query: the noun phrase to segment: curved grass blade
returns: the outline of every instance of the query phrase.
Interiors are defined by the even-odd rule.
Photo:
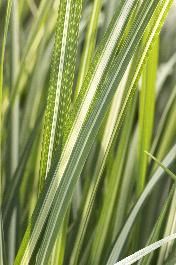
[[[134,263],[143,257],[150,253],[159,248],[163,245],[171,241],[176,239],[176,233],[175,233],[156,242],[140,250],[126,258],[119,262],[115,263],[115,265],[129,265]]]
[[[102,50],[102,54],[104,54],[103,59],[106,58],[106,64],[105,64],[104,60],[101,60],[102,63],[100,64],[98,70],[99,68],[99,73],[97,70],[97,74],[96,78],[98,78],[100,70],[101,70],[101,69],[103,65],[103,70],[105,70],[105,67],[112,53],[113,49],[115,46],[117,39],[118,41],[119,35],[120,34],[116,35],[117,29],[118,24],[116,23],[113,28],[113,30],[114,34],[111,33],[110,35],[109,31],[106,38],[110,38],[112,43],[111,44],[111,45],[107,50],[105,54],[105,50],[106,46],[105,47],[103,51]],[[101,48],[97,54],[97,57],[96,64],[94,64],[93,69],[96,69],[96,65],[99,57],[100,58],[101,58],[99,52],[100,54]],[[131,2],[130,5],[126,3],[126,4],[129,9],[129,7],[131,8]],[[123,19],[121,18],[120,22],[119,20],[118,22],[122,23]],[[127,20],[127,18],[125,18],[125,23]],[[95,84],[93,85],[92,86],[93,89]],[[133,2],[132,2],[133,5],[135,3]],[[28,236],[30,235],[27,232]],[[105,39],[103,43],[105,45],[104,43],[105,41]],[[95,77],[94,79],[96,80]],[[102,77],[101,75],[100,77]],[[114,22],[115,24],[115,21]],[[112,44],[113,43],[113,46]]]
[[[39,239],[40,234],[44,226],[51,207],[52,205],[52,210],[49,217],[39,253],[37,263],[41,264],[42,262],[46,263],[48,258],[49,253],[53,246],[56,236],[58,230],[62,222],[65,213],[68,207],[74,188],[76,182],[82,169],[91,146],[99,128],[103,117],[115,92],[117,85],[119,84],[139,42],[142,34],[146,27],[155,9],[158,1],[150,3],[146,2],[145,3],[143,10],[137,19],[133,29],[130,33],[123,47],[113,62],[108,71],[108,78],[103,77],[103,81],[99,87],[98,85],[103,75],[107,64],[114,49],[118,38],[114,27],[112,31],[108,32],[110,38],[108,44],[102,54],[102,57],[98,55],[96,58],[101,58],[101,60],[90,83],[88,74],[86,79],[85,80],[85,92],[89,86],[87,93],[82,92],[80,99],[77,104],[76,112],[77,114],[71,131],[62,153],[56,173],[56,177],[50,182],[49,187],[46,186],[46,194],[42,194],[39,202],[34,213],[32,220],[29,225],[16,260],[16,264],[24,264],[29,261],[32,254]],[[90,69],[95,69],[96,64]],[[39,205],[43,202],[42,206]],[[126,17],[122,19],[126,20]],[[92,74],[91,70],[89,74]]]
[[[54,238],[55,233],[59,226],[62,219],[60,218],[63,214],[69,201],[73,191],[73,187],[83,166],[78,164],[78,168],[72,166],[78,161],[85,161],[85,155],[90,149],[90,143],[93,139],[93,134],[97,128],[95,122],[95,118],[91,114],[89,120],[87,117],[87,124],[83,127],[79,136],[79,141],[73,150],[73,153],[69,150],[71,149],[69,145],[68,150],[65,148],[66,151],[62,154],[60,162],[60,166],[57,173],[58,175],[61,169],[61,176],[66,169],[65,177],[61,178],[59,187],[54,202],[53,200],[54,205],[51,214],[50,214],[48,223],[46,228],[46,232],[43,240],[41,246],[39,253],[37,261],[39,265],[42,262],[47,261],[47,254],[53,243],[55,239]],[[133,29],[135,31],[131,31],[128,37],[126,44],[131,42],[131,48],[135,48],[132,36],[138,37],[140,36],[140,30],[138,31],[136,27],[141,29],[147,25],[150,18],[149,14],[153,14],[155,8],[156,3],[152,3],[150,6],[147,2],[146,4],[139,14],[138,20],[137,20]],[[106,93],[105,95],[99,91],[100,100],[100,104],[95,105],[95,109],[91,108],[89,113],[98,113],[99,117],[94,116],[101,119],[98,121],[101,123],[102,116],[100,110],[106,107],[102,105],[103,99],[106,95],[108,101],[112,98],[112,95]],[[115,76],[113,81],[112,75],[110,78],[108,87],[111,87],[110,83],[112,86],[115,80],[117,85],[117,83],[120,77],[122,78],[125,69],[122,68],[122,77],[117,69],[113,69],[119,74],[119,77]],[[131,59],[132,54],[128,57],[127,55],[130,50],[125,50],[128,48],[124,47],[124,49],[122,53],[119,53],[117,57],[120,62],[123,62],[123,52],[126,52],[126,59],[129,63]],[[72,145],[74,142],[73,138],[76,136],[73,129],[73,135],[71,130],[69,141]],[[86,128],[88,126],[93,129],[90,131],[87,139],[85,142]],[[67,165],[66,160],[70,155],[71,160]],[[85,148],[80,153],[80,146]],[[113,73],[112,69],[110,69],[110,73]],[[86,143],[88,150],[86,150],[86,146],[84,147]],[[63,160],[63,169],[61,165]],[[147,14],[146,9],[149,9]],[[73,154],[76,154],[75,159]],[[55,226],[53,225],[55,219]],[[70,189],[68,191],[66,187]],[[75,170],[75,176],[74,173],[74,168]],[[136,36],[134,34],[136,31]]]
[[[126,221],[125,225],[124,226],[120,232],[115,242],[107,262],[107,265],[113,265],[119,258],[121,252],[123,248],[131,228],[136,218],[136,217],[144,203],[152,191],[155,186],[164,174],[165,170],[158,168],[150,179],[144,190],[139,198],[137,202]],[[175,163],[176,155],[176,145],[174,145],[164,159],[162,163],[166,169],[170,167]],[[175,181],[175,176],[174,179]]]

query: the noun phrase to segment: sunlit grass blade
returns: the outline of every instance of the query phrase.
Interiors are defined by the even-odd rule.
[[[146,179],[147,161],[148,163],[147,157],[144,153],[144,150],[149,150],[150,148],[151,140],[153,129],[154,112],[155,104],[156,83],[156,79],[158,59],[158,40],[155,40],[155,43],[153,44],[151,53],[150,53],[148,61],[143,73],[142,78],[142,85],[140,90],[139,123],[139,155],[138,153],[139,161],[138,163],[139,167],[139,174],[138,176],[139,178],[137,182],[137,194],[139,195],[142,191],[144,187]],[[145,39],[145,34],[144,37]]]
[[[42,265],[98,265],[102,264],[113,265],[118,261],[141,264],[175,265],[176,240],[169,241],[154,252],[159,239],[172,235],[176,232],[176,192],[175,185],[176,145],[175,141],[176,131],[175,121],[176,113],[176,34],[173,26],[176,19],[176,2],[171,0],[32,0],[0,0],[0,89],[1,93],[0,142],[1,169],[0,192],[0,265]]]
[[[171,241],[176,239],[176,233],[175,233],[156,242],[148,246],[143,249],[140,250],[128,257],[119,262],[115,263],[115,265],[129,265],[134,263],[143,257],[150,253],[159,248],[163,245]]]
[[[50,215],[45,234],[38,257],[38,261],[47,260],[49,250],[52,246],[54,242],[56,228],[58,229],[63,219],[61,217],[68,207],[68,203],[72,194],[75,183],[78,177],[88,153],[90,146],[87,150],[88,145],[93,142],[92,134],[97,130],[101,123],[101,118],[107,109],[106,105],[111,99],[113,90],[108,91],[104,90],[97,92],[95,98],[98,93],[99,98],[92,103],[90,99],[94,100],[95,87],[95,85],[89,89],[89,90],[85,97],[80,99],[84,99],[77,116],[75,120],[74,127],[78,129],[71,131],[70,135],[64,149],[60,160],[60,164],[57,172],[57,176],[50,185],[48,194],[44,195],[49,198],[45,202],[47,206],[43,207],[48,211],[42,211],[38,216],[37,225],[33,228],[35,228],[32,233],[35,237],[33,243],[27,250],[24,257],[29,257],[27,251],[33,249],[35,246],[34,242],[37,242],[37,234],[39,235],[46,219],[46,216],[52,203],[54,203],[53,209]],[[140,30],[143,31],[147,25],[149,20],[155,9],[157,3],[148,3],[146,2],[142,9],[142,11],[139,15],[133,29],[127,39],[126,45],[130,45],[131,49],[128,49],[124,46],[120,53],[118,54],[117,59],[121,62],[116,70],[114,78],[107,79],[104,80],[105,84],[101,87],[113,87],[114,83],[120,82],[124,72],[129,62],[136,47],[136,40],[139,44]],[[60,179],[59,186],[61,187],[66,185],[69,189],[66,194],[62,189],[59,188],[56,194],[58,179]],[[89,130],[89,134],[87,135],[87,139],[85,138],[86,132],[86,123],[88,127],[92,124],[91,130]],[[75,163],[75,159],[80,162],[77,167],[73,166]],[[109,68],[111,74],[113,71],[113,64],[110,69]],[[85,123],[79,134],[80,125],[81,127]],[[160,18],[164,18],[162,12]],[[84,137],[84,145],[81,144]],[[111,51],[107,49],[109,55]],[[106,100],[106,104],[104,103],[103,99]],[[89,104],[86,103],[89,98]],[[45,218],[42,217],[45,212]],[[38,221],[43,219],[42,223]],[[138,32],[136,27],[140,29]],[[86,114],[89,109],[88,116]],[[55,195],[56,195],[54,202],[53,200]],[[22,244],[26,244],[24,240]],[[79,158],[78,155],[78,148],[79,150]],[[28,232],[31,226],[29,225]],[[98,116],[95,115],[97,111]],[[105,86],[109,81],[109,84]],[[74,141],[78,138],[78,141]],[[36,229],[38,233],[35,233]]]
[[[54,204],[48,222],[46,230],[38,257],[38,262],[47,261],[49,252],[53,245],[57,231],[60,226],[63,219],[63,214],[67,210],[68,204],[74,188],[75,183],[79,175],[91,146],[90,143],[92,143],[96,134],[95,134],[101,123],[102,117],[107,109],[107,104],[111,100],[116,88],[122,77],[127,67],[136,48],[136,44],[139,43],[140,31],[143,31],[147,25],[151,15],[152,15],[155,8],[156,3],[152,3],[149,6],[147,2],[146,5],[142,10],[138,17],[133,29],[128,37],[126,45],[130,45],[131,49],[128,49],[124,46],[120,53],[118,54],[117,59],[119,62],[118,69],[114,67],[114,62],[109,70],[111,77],[102,81],[106,82],[102,85],[105,89],[96,91],[96,87],[95,84],[89,88],[88,93],[84,95],[80,100],[83,100],[79,111],[74,123],[74,130],[71,131],[61,157],[58,170],[57,175],[50,184],[48,191],[44,196],[48,198],[44,201],[44,205],[38,213],[39,206],[35,209],[38,214],[35,227],[29,226],[21,246],[21,250],[17,256],[16,265],[22,257],[22,263],[30,257],[36,244],[47,217],[52,201]],[[114,34],[109,34],[111,39],[111,46],[113,41],[113,45],[110,50],[107,46],[104,54],[111,55],[118,37],[114,30]],[[32,236],[31,234],[32,241],[30,240],[28,245],[28,237],[31,229],[32,229]],[[87,126],[91,128],[87,135]],[[75,165],[75,158],[80,163]],[[112,73],[116,74],[112,80],[112,74]],[[58,184],[58,180],[60,180],[59,184],[59,188],[57,191]],[[25,248],[24,257],[23,256],[23,248]],[[60,187],[63,187],[67,186],[67,190]],[[109,57],[102,59],[106,59],[108,63]],[[140,30],[139,31],[135,29],[136,27]],[[107,87],[110,91],[106,91]],[[98,94],[100,98],[96,98]],[[56,195],[54,202],[53,200],[55,195]],[[78,148],[79,150],[79,157],[78,154]],[[36,216],[34,213],[33,218]],[[84,146],[82,143],[84,140]],[[100,68],[101,63],[99,63]]]
[[[124,76],[120,85],[119,91],[117,91],[113,99],[109,112],[103,134],[100,148],[99,152],[96,166],[92,178],[90,187],[87,193],[84,205],[84,208],[81,215],[79,223],[79,227],[75,241],[75,242],[72,254],[70,261],[71,264],[76,264],[83,241],[86,230],[89,220],[97,190],[101,179],[102,174],[112,146],[115,141],[114,139],[117,137],[118,123],[118,114],[119,114],[125,87],[126,76]]]
[[[60,202],[61,199],[61,195],[63,199],[63,191],[59,189],[58,191],[59,192],[55,194],[57,195],[57,200],[55,201],[54,202],[55,206],[52,211],[50,217],[49,216],[48,228],[46,228],[46,235],[45,233],[46,238],[44,238],[43,243],[44,244],[40,247],[44,249],[42,250],[41,253],[43,252],[44,254],[45,249],[44,245],[49,243],[48,236],[51,235],[51,241],[53,237],[54,239],[54,232],[57,226],[59,226],[61,219],[59,219],[59,212],[57,208],[58,207],[59,207],[61,212],[62,212],[61,203],[59,203],[57,206],[57,201]],[[68,187],[68,179],[63,177],[60,182],[61,187],[67,185]],[[65,160],[68,155],[66,151],[64,152],[63,153],[63,157],[61,157],[60,166],[60,168],[58,169],[61,169],[62,160],[62,158],[66,167]],[[149,8],[148,11],[148,12],[152,12],[152,10],[154,11],[154,9],[153,9],[156,6],[153,3],[150,10],[150,6],[145,6]],[[71,170],[73,175],[73,169],[69,163],[67,171]],[[140,14],[139,18],[142,24],[141,17],[144,15],[142,11]],[[54,229],[53,222],[55,218],[56,224],[57,225]],[[65,198],[69,197],[71,194],[68,197],[68,190],[66,194],[64,192]],[[136,21],[136,26],[138,27],[140,26],[140,22],[139,25]],[[66,198],[64,202],[63,200],[63,207],[66,202]],[[72,188],[70,187],[70,193],[72,189],[73,188],[73,184],[72,183]],[[52,228],[53,230],[53,235],[52,237],[51,230]],[[147,20],[146,20],[143,25],[147,24]],[[131,36],[129,36],[129,41],[131,41]],[[41,258],[44,258],[44,255],[42,254],[41,256]],[[133,31],[129,33],[134,35]],[[135,26],[133,30],[136,32]],[[70,136],[71,140],[72,138],[72,133]],[[72,156],[72,161],[74,160],[73,157],[73,153]],[[56,214],[58,214],[58,216],[56,219]],[[122,53],[119,53],[119,58],[121,54]],[[65,149],[67,150],[67,144]],[[85,134],[84,130],[86,129],[82,129]],[[68,145],[69,147],[68,151],[70,148],[70,146]],[[77,172],[78,176],[79,176],[78,172],[80,171]],[[75,180],[73,179],[72,181],[75,181],[76,179]],[[58,170],[58,174],[59,172],[60,170]],[[144,7],[143,12],[145,9]],[[69,138],[68,143],[70,139]],[[100,111],[100,106],[99,109]],[[77,151],[77,146],[76,149]]]

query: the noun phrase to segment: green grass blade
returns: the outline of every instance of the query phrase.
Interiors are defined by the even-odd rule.
[[[152,48],[146,67],[142,76],[142,86],[140,91],[139,116],[139,153],[138,155],[139,159],[138,163],[139,167],[139,178],[137,182],[137,194],[139,195],[142,191],[145,185],[146,178],[147,162],[147,158],[145,154],[144,153],[145,150],[150,150],[151,139],[153,130],[154,111],[155,107],[155,100],[156,82],[156,78],[158,59],[158,40],[155,40],[155,42]]]
[[[127,113],[124,121],[123,128],[121,132],[117,153],[116,153],[108,178],[106,190],[106,194],[104,200],[95,232],[95,237],[92,246],[91,255],[89,263],[92,264],[99,264],[100,262],[101,254],[104,253],[103,248],[107,239],[108,232],[112,218],[113,212],[115,206],[115,202],[117,195],[121,178],[123,166],[125,161],[127,148],[129,141],[131,131],[135,112],[136,102],[136,94],[131,101],[128,107]]]
[[[76,108],[76,116],[73,127],[69,135],[60,159],[59,167],[56,173],[56,176],[45,191],[47,191],[43,199],[41,196],[42,208],[39,203],[33,215],[32,223],[30,223],[20,250],[16,260],[16,264],[25,264],[30,258],[36,245],[47,218],[51,206],[52,204],[52,210],[49,217],[39,253],[37,261],[39,265],[43,262],[47,262],[48,256],[53,246],[56,236],[56,232],[59,229],[69,204],[74,188],[76,182],[79,176],[94,139],[113,96],[116,90],[117,86],[120,82],[138,45],[143,32],[145,29],[157,5],[157,1],[149,2],[145,2],[141,11],[137,17],[132,31],[130,31],[129,35],[123,47],[111,64],[106,75],[109,74],[108,78],[104,79],[105,68],[111,57],[117,41],[118,37],[115,30],[116,28],[111,26],[112,30],[109,34],[109,38],[107,44],[102,53],[102,57],[99,56],[94,58],[101,58],[100,62],[90,83],[89,78],[91,77],[87,74],[87,80],[85,80],[85,89],[86,93],[83,93],[77,106],[79,110],[78,112]],[[155,28],[157,30],[161,21],[159,20],[159,24],[156,23]],[[158,19],[163,19],[163,15],[162,11]],[[127,17],[123,17],[123,24]],[[101,86],[98,86],[102,78]],[[163,4],[162,0],[160,3]],[[28,243],[28,238],[30,239]]]
[[[167,174],[171,176],[174,180],[176,180],[176,176],[173,172],[172,174],[172,171],[168,169],[155,157],[151,154],[149,152],[145,151],[145,153],[153,159],[160,167],[164,169]]]
[[[20,183],[22,179],[26,165],[29,159],[34,142],[39,132],[41,117],[43,115],[39,115],[38,119],[37,119],[34,127],[24,145],[23,150],[20,157],[18,166],[17,167],[13,177],[12,178],[11,182],[8,186],[6,191],[5,189],[5,192],[2,205],[3,216],[4,224],[7,224],[10,219],[10,215],[12,211],[14,206],[14,202],[15,198],[18,193],[20,187]]]
[[[143,257],[147,255],[155,250],[159,248],[163,245],[171,241],[176,239],[176,233],[175,233],[156,242],[140,250],[128,257],[119,262],[115,263],[115,265],[129,265],[134,263]]]
[[[1,52],[0,57],[0,114],[1,112],[0,117],[0,208],[2,204],[2,163],[2,144],[1,146],[2,140],[2,111],[1,113],[2,107],[2,99],[3,83],[4,61],[6,44],[7,40],[7,36],[10,18],[11,9],[12,5],[12,1],[10,0],[7,1],[5,20],[4,33],[3,35]],[[4,244],[3,237],[2,222],[1,217],[2,219],[1,212],[1,208],[0,210],[0,239],[1,243],[0,252],[2,264],[3,264],[4,260],[3,259],[3,252]]]
[[[128,156],[126,166],[124,170],[124,174],[122,177],[122,181],[118,199],[116,203],[117,203],[117,207],[115,215],[117,215],[113,218],[115,218],[113,232],[113,237],[112,241],[113,243],[116,238],[116,237],[119,232],[125,221],[125,219],[128,213],[128,203],[131,193],[132,185],[134,170],[135,160],[138,158],[136,157],[137,151],[137,131],[135,127],[135,130],[133,134],[133,138],[131,139],[131,143],[130,147],[128,151]]]
[[[176,194],[176,190],[175,190],[171,205],[170,210],[168,214],[168,217],[164,233],[164,237],[165,236],[174,232],[175,232],[175,222],[176,208],[175,204]],[[164,246],[160,249],[160,250],[157,264],[164,263],[165,259],[166,261],[172,251],[172,246],[174,250],[173,244],[168,244]]]
[[[162,168],[158,168],[146,186],[144,190],[138,200],[136,204],[133,208],[129,216],[126,221],[125,225],[124,226],[120,232],[115,242],[107,262],[108,265],[112,265],[118,260],[123,247],[125,243],[131,228],[136,218],[136,217],[144,203],[153,189],[161,178],[165,172]],[[173,147],[168,154],[167,154],[162,163],[166,169],[167,168],[168,168],[175,163],[176,155],[176,145],[173,146]]]
[[[11,68],[12,69],[11,76],[11,93],[13,93],[14,85],[16,81],[19,65],[19,53],[20,49],[19,44],[19,35],[20,33],[18,7],[18,1],[14,0],[12,6],[11,30],[11,38],[12,42],[11,43],[12,47]],[[17,167],[19,158],[19,117],[19,97],[16,97],[16,99],[14,103],[14,105],[11,111],[10,124],[10,162],[11,160],[10,169],[11,177],[12,177]],[[16,247],[17,242],[16,241],[17,219],[17,208],[16,206],[13,210],[13,214],[11,220],[9,230],[9,236],[8,243],[9,255],[8,259],[9,265],[13,263],[15,257]]]
[[[159,235],[160,235],[161,228],[165,219],[166,219],[166,215],[168,211],[169,206],[174,193],[175,186],[173,186],[166,201],[164,205],[157,221],[153,229],[149,239],[146,245],[147,246],[151,244],[159,239]],[[140,260],[138,264],[141,265],[150,265],[151,263],[152,258],[154,253],[149,253],[151,254],[147,256]]]
[[[56,29],[55,44],[52,61],[50,83],[48,95],[47,109],[46,109],[43,133],[43,138],[41,160],[40,175],[41,181],[40,185],[40,189],[42,189],[44,180],[46,177],[51,165],[51,161],[53,156],[53,152],[57,150],[57,151],[61,152],[63,134],[62,130],[67,116],[70,105],[71,99],[72,88],[74,73],[74,68],[76,56],[78,33],[79,27],[79,23],[81,12],[81,1],[78,3],[73,3],[73,1],[60,2],[58,18]]]
[[[108,48],[106,53],[109,55],[107,56],[110,56],[112,52],[112,48],[114,48],[115,44],[115,42],[114,41],[118,41],[117,40],[119,36],[117,36],[116,37],[115,32],[117,25],[115,25],[114,28],[114,35],[111,36],[109,33],[110,36],[108,37],[114,38],[115,36],[115,40],[113,40],[113,42],[114,42],[113,46],[109,52],[109,50]],[[105,60],[108,62],[109,58],[109,57]],[[103,56],[106,57],[106,54]],[[104,66],[104,63],[102,59],[103,64]],[[94,88],[94,86],[91,87]],[[125,20],[126,22],[126,19]],[[99,54],[98,55],[99,57]],[[85,110],[84,111],[85,113]]]
[[[37,47],[38,47],[43,35],[45,30],[44,25],[48,16],[49,16],[49,12],[53,3],[53,0],[42,0],[38,9],[37,12],[35,19],[34,19],[32,24],[31,29],[27,37],[26,45],[25,45],[23,53],[21,60],[20,67],[16,81],[13,93],[10,100],[11,105],[13,105],[15,101],[16,96],[18,96],[21,92],[22,94],[22,88],[21,88],[24,81],[23,79],[25,74],[26,74],[24,70],[31,59],[31,55],[32,56],[34,57],[33,59],[35,60],[35,54],[37,54]]]
[[[173,250],[166,261],[165,260],[164,265],[175,265],[176,259],[176,255],[175,248],[173,248]]]
[[[1,265],[5,265],[5,252],[4,254],[5,248],[4,250],[5,245],[4,242],[5,244],[4,239],[3,225],[2,220],[2,213],[0,209],[0,263]]]
[[[50,236],[51,237],[50,241],[51,243],[50,244],[53,244],[54,238],[54,234],[57,228],[60,224],[61,220],[59,217],[62,212],[66,206],[66,201],[68,200],[72,193],[71,192],[73,189],[73,184],[75,184],[76,177],[76,173],[75,175],[75,179],[70,179],[71,174],[73,174],[73,164],[71,164],[76,162],[70,162],[68,165],[67,174],[66,174],[69,178],[69,179],[63,177],[60,182],[60,187],[64,186],[69,184],[69,192],[65,193],[62,189],[62,188],[58,190],[57,196],[57,200],[55,201],[54,202],[55,206],[49,218],[48,227],[46,230],[45,238],[44,238],[38,258],[39,258],[39,262],[43,262],[41,261],[45,259],[44,254],[45,252],[47,256],[47,252],[50,246],[49,246],[49,242],[48,237]],[[61,170],[62,159],[64,162],[65,167],[67,167],[66,162],[66,157],[70,156],[71,155],[70,150],[71,149],[68,143],[68,155],[67,152],[63,152],[63,157],[61,157],[60,166],[59,170],[60,168]],[[148,20],[146,20],[143,12],[147,11],[144,8],[140,14],[139,18],[138,18],[141,23],[145,23],[142,26],[147,25]],[[148,8],[148,12],[153,12],[155,7],[155,5],[147,6],[147,4],[146,3],[146,8]],[[69,141],[73,144],[73,141],[72,136],[73,138],[75,132],[73,130],[73,136],[71,132]],[[134,32],[130,32],[129,41],[130,43],[131,41],[131,35],[135,33],[137,28],[133,28]],[[90,121],[88,118],[88,122],[91,122],[92,126],[95,122],[95,119],[93,124],[92,125],[93,120],[91,119],[94,117],[90,117]],[[136,22],[135,26],[140,28],[140,22]],[[85,134],[86,126],[84,127],[82,131],[83,135],[85,136]],[[79,143],[75,148],[75,153],[77,154],[77,150],[78,146],[80,148]],[[100,108],[101,105],[97,104],[99,105],[95,107],[100,111],[101,107]],[[53,223],[55,219],[56,222],[56,226],[54,228]],[[74,161],[74,157],[72,152],[72,155],[71,160]],[[88,151],[83,149],[83,154],[82,155]],[[79,176],[80,171],[77,171],[77,176]],[[93,137],[90,131],[89,137]],[[63,195],[66,196],[64,202],[63,199]],[[103,99],[103,98],[100,97],[102,103]],[[144,20],[141,21],[142,16]],[[52,228],[53,232],[51,234],[51,230]],[[126,59],[130,61],[130,58]],[[75,159],[78,159],[77,155]],[[88,141],[84,143],[89,143]],[[87,139],[90,141],[90,138]],[[62,199],[62,204],[61,201],[61,197]],[[80,111],[79,116],[81,112],[82,111]],[[90,123],[88,123],[89,125],[90,127]],[[120,53],[119,58],[121,55]],[[81,139],[78,140],[82,141]],[[119,60],[122,61],[122,59]],[[125,47],[124,48],[126,51]],[[111,72],[112,74],[112,69]],[[85,142],[85,137],[84,139]],[[60,169],[58,172],[59,173]]]
[[[163,144],[162,137],[163,133],[165,129],[164,129],[165,127],[168,128],[167,124],[168,120],[168,117],[172,111],[172,109],[175,109],[175,104],[174,106],[176,99],[176,86],[175,88],[174,86],[173,91],[170,97],[163,113],[161,117],[157,131],[157,134],[152,144],[151,153],[153,153],[157,151],[157,146],[159,146],[161,142],[161,146]]]
[[[176,19],[176,2],[171,0],[21,0],[0,0],[0,85],[1,89],[0,152],[1,159],[0,194],[0,265],[25,265],[29,264],[44,265],[97,265],[101,264],[113,265],[119,261],[126,264],[135,262],[139,265],[157,264],[175,265],[176,240],[168,241],[155,252],[156,244],[151,244],[176,232],[176,193],[175,184],[176,156],[175,127],[176,107],[176,36],[173,25]]]
[[[84,236],[89,220],[93,205],[93,204],[95,197],[100,181],[102,174],[104,168],[109,155],[112,144],[117,136],[117,131],[118,125],[117,127],[118,121],[118,115],[120,111],[121,101],[122,103],[122,97],[124,93],[126,76],[124,77],[121,83],[120,92],[118,89],[114,97],[109,113],[103,135],[100,150],[98,156],[96,167],[93,174],[90,187],[87,194],[85,201],[84,208],[81,215],[79,225],[79,227],[76,238],[70,261],[71,264],[76,264],[83,241]]]
[[[85,42],[79,69],[80,69],[78,74],[77,85],[75,91],[75,97],[76,99],[81,89],[83,82],[84,79],[87,72],[94,53],[95,46],[98,27],[99,15],[101,10],[102,4],[102,0],[95,0],[93,4],[90,21],[88,27],[85,39]]]

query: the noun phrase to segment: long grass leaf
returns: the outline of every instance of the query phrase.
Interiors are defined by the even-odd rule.
[[[139,178],[137,182],[137,193],[140,194],[140,193],[143,189],[145,184],[147,165],[147,158],[145,154],[144,155],[144,150],[150,150],[151,139],[153,130],[154,111],[155,105],[156,78],[158,59],[158,39],[157,41],[156,39],[154,44],[145,69],[142,78],[142,86],[140,91],[140,95],[139,118],[139,155],[138,153],[139,159]]]
[[[133,208],[128,218],[127,219],[125,224],[119,234],[115,242],[107,262],[108,265],[112,265],[118,260],[123,247],[127,238],[127,237],[136,217],[145,201],[148,197],[149,195],[152,191],[155,186],[161,178],[165,172],[165,170],[158,168],[153,175],[139,198],[136,204]],[[172,166],[175,161],[176,157],[176,145],[174,145],[168,154],[167,154],[162,163],[163,164],[165,168],[170,168],[168,167]]]
[[[74,73],[74,68],[76,56],[77,43],[77,39],[79,27],[79,23],[81,12],[81,1],[77,3],[73,3],[72,1],[66,1],[60,3],[57,25],[56,27],[57,29],[55,39],[55,47],[54,47],[51,70],[50,85],[48,95],[47,109],[46,110],[45,117],[43,134],[42,153],[41,159],[40,178],[41,178],[40,189],[42,189],[44,180],[46,177],[51,165],[51,161],[53,156],[53,151],[59,150],[58,147],[59,146],[61,150],[62,144],[61,142],[62,138],[62,129],[64,125],[64,121],[66,120],[71,100],[71,96]]]
[[[77,83],[75,91],[75,97],[76,99],[80,91],[86,74],[93,56],[94,51],[95,47],[96,41],[97,32],[98,28],[99,14],[101,10],[102,4],[102,0],[95,0],[93,4],[92,12],[86,35],[85,40],[84,48],[80,64],[80,68],[78,75]]]
[[[59,218],[55,218],[55,215],[56,213],[59,214],[58,210],[56,210],[57,208],[59,206],[60,208],[61,204],[59,202],[59,204],[57,207],[57,202],[56,205],[55,203],[56,207],[56,208],[52,210],[54,211],[52,212],[50,217],[52,221],[49,220],[50,225],[52,222],[52,228],[53,226],[53,222],[52,218],[59,220],[57,221],[57,225],[59,225],[60,221]],[[46,238],[44,238],[44,240],[46,243],[43,243],[42,247],[43,247],[43,252],[45,247],[46,251],[47,249],[48,251],[48,246],[46,249],[46,245],[44,248],[44,246],[47,242],[48,245],[49,241],[48,239],[49,233],[51,236],[51,224],[46,231]],[[64,181],[62,178],[60,182],[61,187],[66,185],[68,185],[68,179],[64,184]],[[63,191],[62,190],[61,188],[60,192],[61,192],[59,196],[58,197],[58,202],[62,199],[59,197],[64,195],[61,195]],[[153,11],[151,11],[155,6],[154,4],[150,10],[150,6],[146,6],[151,13]],[[141,18],[139,15],[140,22],[142,16],[144,19],[143,12],[140,13],[141,16]],[[63,155],[64,165],[65,163],[65,159],[66,159],[65,155]],[[44,258],[44,256],[42,253],[41,258]],[[65,193],[65,196],[69,195],[68,194],[68,190],[66,195]],[[54,237],[54,229],[53,231],[53,239]],[[139,26],[141,24],[135,23]],[[73,173],[73,167],[72,169],[72,175]],[[136,31],[135,28],[134,26],[134,31]],[[144,7],[143,11],[146,9]],[[53,244],[53,243],[51,240],[51,244]],[[71,140],[72,144],[73,143],[72,141],[74,140]],[[131,39],[131,35],[129,38]],[[129,33],[133,34],[132,32]],[[144,23],[145,24],[146,20]],[[83,131],[84,133],[84,128]],[[61,159],[62,161],[62,156]],[[62,183],[63,180],[63,185]],[[70,138],[72,138],[71,136]],[[77,149],[76,147],[75,149]],[[60,209],[62,209],[61,207]],[[52,238],[50,239],[52,240]],[[154,12],[154,9],[153,10]],[[69,148],[70,150],[70,147]],[[70,154],[70,151],[69,152]],[[77,154],[77,151],[76,152]],[[70,168],[70,165],[69,166]],[[66,181],[66,178],[65,180]],[[40,261],[41,263],[41,260]]]
[[[84,164],[98,129],[100,127],[102,119],[115,92],[118,83],[119,84],[128,65],[140,40],[142,32],[144,31],[157,5],[157,1],[155,2],[145,2],[141,11],[135,22],[133,30],[130,33],[123,48],[114,60],[108,72],[110,74],[109,78],[103,78],[103,82],[97,91],[97,87],[104,73],[106,65],[109,61],[116,44],[118,37],[115,30],[116,28],[111,25],[112,31],[110,30],[108,44],[103,51],[102,56],[94,75],[89,86],[89,75],[87,75],[87,79],[85,84],[89,87],[88,91],[80,97],[82,103],[77,105],[79,108],[75,119],[73,128],[70,132],[59,162],[59,167],[56,173],[56,176],[47,188],[48,192],[43,196],[48,199],[41,198],[40,202],[44,202],[43,206],[40,208],[39,204],[34,213],[32,221],[29,225],[27,232],[16,260],[16,265],[21,261],[23,265],[29,260],[38,241],[40,234],[48,216],[51,205],[52,205],[52,210],[49,217],[39,253],[37,261],[39,265],[42,262],[46,263],[48,258],[49,253],[53,246],[56,236],[56,232],[59,228],[63,220],[63,216],[67,209],[74,189],[75,184]],[[158,18],[163,18],[163,14],[161,11],[161,16]],[[123,17],[123,24],[127,17]],[[158,24],[156,24],[156,28],[158,29]],[[159,19],[159,26],[161,21]],[[30,239],[28,243],[28,238]]]
[[[119,262],[115,263],[115,265],[129,265],[134,263],[146,255],[161,247],[163,245],[171,241],[176,239],[176,233],[175,233],[156,242],[148,246],[143,249],[140,250],[128,257]]]
[[[115,202],[117,195],[121,178],[123,166],[125,161],[127,148],[129,141],[130,134],[132,129],[133,120],[135,112],[136,102],[136,94],[131,101],[128,107],[127,113],[124,121],[123,128],[121,132],[120,139],[117,152],[115,155],[114,161],[108,177],[108,181],[106,189],[106,193],[100,214],[100,216],[96,228],[94,241],[92,245],[92,248],[90,260],[89,264],[99,264],[101,256],[101,253],[104,253],[103,248],[105,244],[105,240],[107,239],[108,230],[110,226],[110,222],[112,218],[113,211],[115,206]],[[129,121],[130,118],[130,123]]]

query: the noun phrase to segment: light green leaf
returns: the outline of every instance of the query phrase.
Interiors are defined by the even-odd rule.
[[[115,263],[115,265],[129,265],[134,263],[146,255],[161,247],[163,245],[171,241],[176,239],[176,233],[175,233],[156,242],[140,250],[128,257],[119,262]]]

